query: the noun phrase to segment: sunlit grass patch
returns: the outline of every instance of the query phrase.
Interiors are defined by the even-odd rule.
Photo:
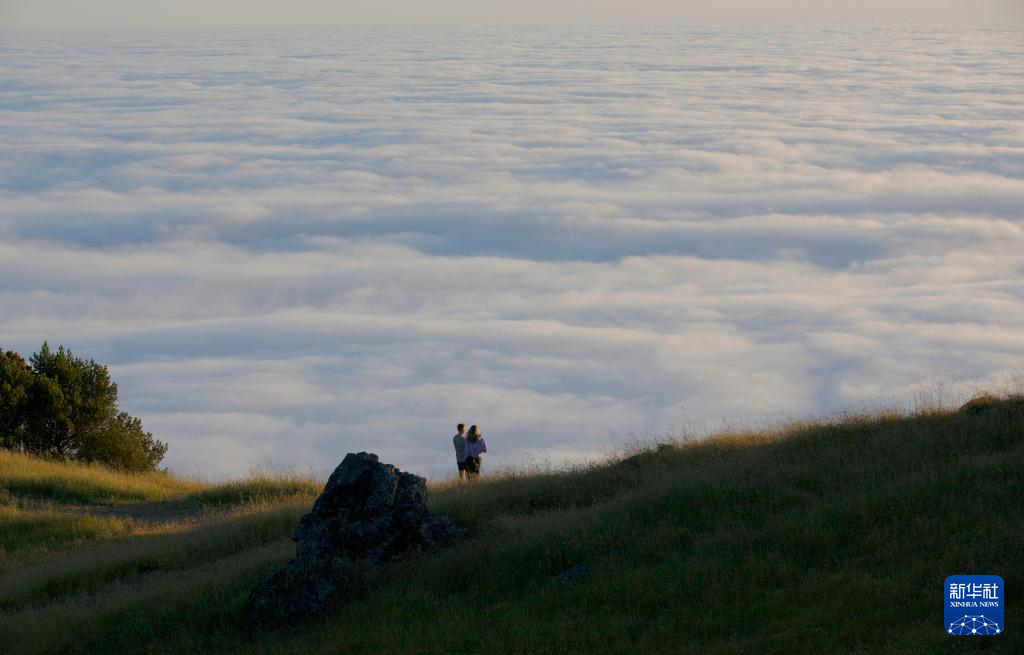
[[[110,504],[142,502],[180,501],[198,505],[231,505],[243,503],[258,503],[283,497],[316,495],[324,484],[311,475],[287,470],[277,471],[258,470],[242,478],[219,483],[178,476],[167,472],[126,473],[95,464],[51,461],[0,449],[0,494],[64,504]]]
[[[138,473],[121,472],[100,465],[77,462],[61,462],[45,460],[24,454],[0,450],[0,486],[12,494],[35,497],[62,503],[100,503],[165,500],[201,491],[210,486],[200,481],[181,477],[162,472]]]
[[[72,547],[93,540],[120,537],[132,534],[132,522],[119,518],[61,512],[50,509],[22,509],[12,505],[0,506],[0,551],[9,554],[22,551],[45,550],[55,550]],[[0,565],[4,560],[0,556]]]
[[[303,474],[288,470],[274,471],[256,470],[241,479],[210,485],[189,495],[189,499],[205,505],[235,505],[233,504],[275,502],[287,497],[315,497],[323,490],[324,482],[309,474]]]
[[[289,499],[276,504],[251,504],[187,522],[139,526],[130,539],[116,539],[100,543],[66,554],[56,553],[50,556],[35,559],[28,563],[0,574],[0,608],[16,607],[25,603],[51,600],[86,589],[95,589],[124,576],[148,572],[184,569],[211,562],[251,547],[289,538],[299,519],[309,509],[306,499]]]

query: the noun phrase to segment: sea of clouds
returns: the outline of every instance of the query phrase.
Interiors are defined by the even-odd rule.
[[[450,437],[456,422],[479,423],[491,446],[490,465],[593,457],[626,440],[679,429],[905,402],[923,378],[961,379],[997,385],[1024,367],[1024,59],[1021,30],[469,28],[0,34],[0,346],[29,355],[46,339],[110,365],[124,407],[171,446],[167,462],[173,470],[211,475],[237,474],[266,463],[327,471],[348,451],[370,450],[403,467],[438,476],[451,468]]]

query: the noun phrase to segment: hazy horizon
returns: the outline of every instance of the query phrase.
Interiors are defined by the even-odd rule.
[[[711,5],[693,0],[524,0],[512,4],[477,0],[436,0],[428,4],[411,0],[387,0],[370,5],[350,0],[205,0],[180,0],[174,4],[141,0],[93,0],[87,3],[70,0],[0,0],[0,28],[23,29],[81,29],[137,27],[314,26],[416,25],[575,24],[608,23],[631,24],[668,23],[680,27],[693,24],[824,23],[893,25],[902,24],[962,24],[1018,22],[1024,19],[1024,6],[1015,0],[840,0],[824,3],[807,0],[719,0]]]

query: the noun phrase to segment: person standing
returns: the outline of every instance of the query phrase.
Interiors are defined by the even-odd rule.
[[[453,441],[456,457],[459,479],[462,480],[465,478],[467,469],[466,465],[465,444],[466,446],[465,425],[461,423],[457,425],[457,433],[453,436]]]
[[[483,436],[476,425],[472,425],[466,435],[465,446],[466,476],[471,479],[480,475],[483,454],[487,452],[487,447]]]

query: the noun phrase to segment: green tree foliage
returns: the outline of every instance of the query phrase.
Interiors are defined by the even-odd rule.
[[[45,341],[40,350],[31,357],[27,365],[17,353],[0,351],[0,446],[59,459],[76,459],[100,462],[120,469],[138,471],[155,469],[164,456],[168,446],[144,431],[141,420],[119,410],[117,404],[117,385],[111,381],[107,367],[75,356],[62,345],[54,352]]]
[[[125,412],[119,412],[100,429],[88,434],[83,440],[78,453],[78,458],[90,461],[99,461],[116,468],[128,470],[154,470],[167,452],[167,444],[155,439],[152,434],[144,431],[141,419],[132,416]]]
[[[29,392],[33,380],[32,371],[26,362],[16,352],[0,350],[0,447],[12,447],[19,438],[18,433],[25,422]]]

